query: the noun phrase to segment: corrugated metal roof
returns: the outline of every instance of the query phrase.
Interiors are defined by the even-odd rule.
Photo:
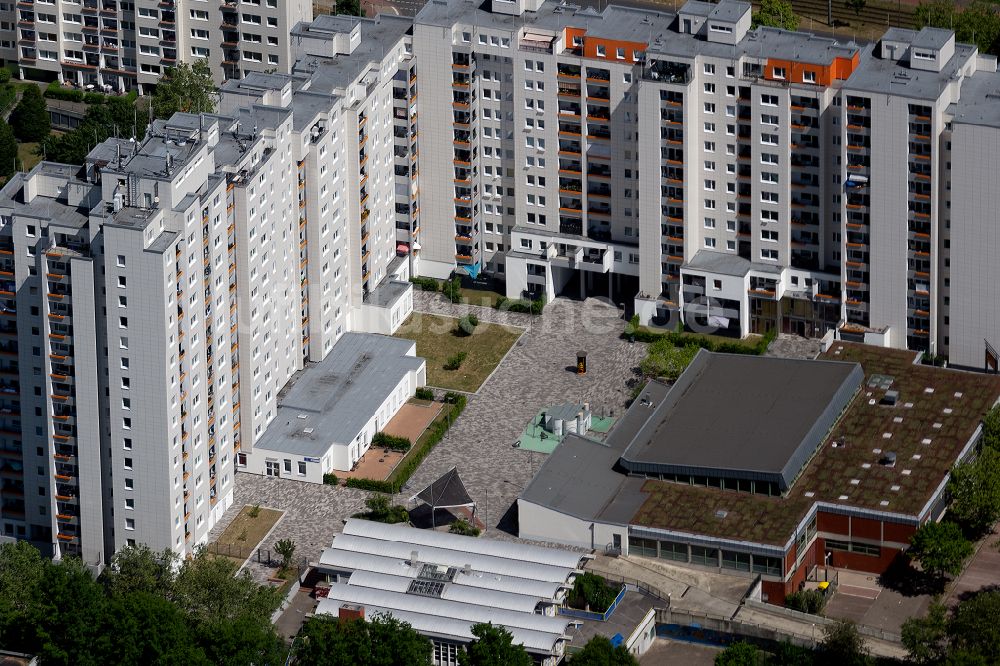
[[[474,553],[493,557],[573,569],[579,568],[581,555],[568,551],[531,545],[485,539],[471,539],[465,536],[412,528],[404,525],[387,525],[359,519],[348,519],[344,529],[344,534],[359,536],[388,541],[395,541],[456,551],[466,553]]]
[[[454,582],[445,584],[440,599],[469,604],[478,604],[499,609],[533,614],[540,601],[538,597],[464,586],[457,581],[465,577],[459,573]],[[414,578],[366,571],[355,571],[348,580],[349,585],[383,590],[406,594]]]
[[[417,631],[424,635],[471,641],[475,638],[471,632],[471,624],[467,621],[447,618],[378,606],[373,604],[365,604],[366,615],[370,617],[377,613],[385,613],[409,624]],[[516,628],[508,628],[512,635],[513,643],[523,645],[527,650],[547,654],[553,652],[559,636],[552,633]],[[344,601],[337,598],[329,597],[321,600],[317,608],[317,613],[338,616],[340,607]]]
[[[395,610],[411,612],[463,621],[472,624],[490,622],[496,625],[502,625],[508,629],[519,628],[551,634],[555,637],[564,633],[568,623],[565,618],[530,613],[505,610],[475,603],[466,603],[424,596],[356,586],[345,583],[333,583],[326,598],[339,600],[344,603],[357,604],[365,607],[374,606]]]
[[[423,545],[374,539],[345,534],[336,537],[334,543],[335,549],[366,553],[405,560],[409,560],[412,551],[417,550],[417,559],[422,562],[461,568],[468,565],[475,570],[557,583],[565,583],[574,569],[513,560],[486,555],[432,547]],[[461,537],[474,541],[472,537]]]
[[[456,576],[453,584],[474,588],[492,590],[536,597],[542,600],[554,600],[560,589],[567,585],[546,581],[541,581],[473,570],[467,574],[463,572]],[[320,562],[321,566],[347,571],[369,571],[393,576],[416,577],[418,573],[406,560],[330,548],[323,552]]]

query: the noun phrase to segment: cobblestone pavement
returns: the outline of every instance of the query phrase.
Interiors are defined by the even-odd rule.
[[[478,515],[488,522],[491,533],[542,462],[544,455],[512,448],[527,422],[543,408],[566,402],[589,402],[594,413],[621,414],[631,393],[629,384],[646,349],[642,343],[630,344],[619,339],[623,324],[615,307],[592,298],[582,302],[556,298],[540,316],[501,312],[487,308],[452,304],[439,295],[421,294],[415,299],[415,309],[440,314],[463,314],[473,309],[481,320],[524,326],[528,329],[489,380],[470,398],[464,413],[411,479],[408,490],[411,496],[455,465],[478,508]],[[583,377],[574,373],[577,350],[588,352],[588,372]],[[487,494],[489,508],[486,516]]]
[[[503,312],[483,307],[451,304],[439,296],[416,292],[415,310],[458,317],[473,309],[481,320],[525,327],[526,331],[477,394],[470,394],[466,410],[443,439],[428,456],[397,501],[403,502],[453,466],[457,466],[484,522],[488,517],[488,536],[509,539],[513,536],[495,529],[540,464],[545,455],[511,448],[525,424],[544,407],[569,401],[588,402],[596,413],[621,414],[631,393],[629,382],[635,380],[634,370],[645,353],[645,344],[622,341],[618,337],[623,325],[617,309],[594,298],[583,302],[558,299],[547,306],[542,316]],[[233,507],[213,530],[210,539],[216,538],[246,503],[284,510],[285,515],[260,546],[269,550],[278,539],[291,538],[297,545],[296,556],[315,561],[342,526],[342,521],[362,508],[368,493],[354,489],[324,486],[242,473],[237,475]],[[588,372],[583,377],[574,373],[577,350],[588,352]],[[273,570],[257,565],[253,557],[247,567],[261,581]]]
[[[786,334],[780,334],[777,338],[773,341],[764,356],[803,359],[814,359],[821,353],[821,340]]]

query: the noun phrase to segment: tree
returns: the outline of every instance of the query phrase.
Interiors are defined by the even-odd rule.
[[[363,17],[365,13],[360,0],[341,0],[336,3],[336,10],[337,14]]]
[[[211,69],[205,59],[197,59],[193,65],[182,63],[176,67],[166,69],[163,79],[157,84],[152,101],[154,115],[158,118],[167,119],[177,112],[196,113],[211,113],[215,111],[218,96]]]
[[[753,13],[751,27],[769,26],[786,30],[796,30],[799,23],[799,17],[795,14],[791,3],[787,0],[762,0],[759,11]]]
[[[989,410],[983,419],[983,428],[981,438],[981,446],[984,448],[989,448],[1000,451],[1000,404]]]
[[[0,544],[0,645],[23,652],[34,652],[37,648],[35,636],[37,627],[40,622],[37,612],[40,601],[47,563],[41,556],[38,550],[25,541]]]
[[[840,666],[866,666],[872,663],[870,652],[856,625],[848,620],[840,620],[825,626],[823,630],[824,637],[819,646],[817,657],[817,663],[821,665]]]
[[[950,515],[966,529],[977,534],[985,533],[1000,517],[1000,452],[990,448],[983,448],[974,461],[959,464],[953,468],[947,487],[951,500],[949,509]]]
[[[276,590],[258,585],[253,581],[248,572],[236,575],[236,564],[225,558],[212,557],[202,549],[192,558],[184,561],[174,581],[171,597],[193,621],[209,623],[224,622],[234,622],[240,619],[248,619],[261,624],[270,624],[270,617],[281,604],[281,596]]]
[[[71,164],[83,164],[88,153],[97,145],[110,137],[134,138],[139,141],[144,137],[147,125],[147,110],[138,108],[137,103],[128,97],[111,97],[103,104],[89,106],[83,120],[78,128],[61,136],[49,136],[43,144],[49,160]]]
[[[953,656],[960,655],[980,657],[984,663],[995,664],[1000,663],[1000,624],[997,620],[1000,616],[1000,590],[990,590],[976,595],[959,603],[947,627],[952,650],[949,656],[949,664]],[[961,663],[974,663],[967,660]]]
[[[522,645],[514,645],[511,632],[502,626],[495,626],[491,623],[478,623],[471,626],[471,632],[477,638],[463,650],[458,653],[458,661],[460,666],[532,666],[533,660]]]
[[[917,561],[925,572],[942,578],[945,574],[957,575],[961,572],[964,561],[973,554],[973,545],[964,536],[961,529],[956,523],[948,521],[940,522],[930,521],[921,526],[911,537],[907,554],[910,559]]]
[[[590,572],[586,572],[576,577],[574,584],[569,596],[570,604],[575,607],[599,613],[605,612],[614,601],[619,591],[609,586],[603,577]]]
[[[21,99],[10,115],[9,122],[18,140],[24,142],[39,142],[49,135],[51,127],[46,103],[39,88],[34,85],[24,86]]]
[[[101,580],[110,594],[117,597],[125,597],[139,591],[153,593],[168,599],[173,585],[175,568],[178,563],[178,556],[168,549],[157,553],[144,544],[121,549],[113,556],[109,566],[103,571]]]
[[[275,543],[274,548],[277,553],[282,556],[282,562],[281,569],[287,569],[289,567],[296,549],[296,544],[290,539],[281,539]]]
[[[416,666],[431,663],[432,645],[430,640],[413,630],[411,626],[388,615],[377,614],[369,619],[342,620],[324,615],[311,618],[306,622],[295,644],[295,662],[304,666]]]
[[[845,6],[850,9],[854,12],[856,16],[860,16],[861,13],[867,5],[867,0],[845,0]]]
[[[36,631],[38,641],[37,654],[45,665],[84,665],[109,663],[105,656],[111,653],[113,626],[108,623],[109,605],[101,587],[83,562],[77,558],[65,558],[58,563],[47,566],[36,610],[41,621]]]
[[[108,626],[112,643],[106,656],[106,663],[129,664],[184,664],[209,666],[210,662],[201,648],[195,642],[186,617],[179,608],[161,596],[140,590],[133,590],[112,602],[110,610],[110,622]]]
[[[12,129],[7,123],[0,119],[0,179],[8,179],[18,170],[20,163],[17,157],[18,146],[16,138]]]
[[[759,649],[750,643],[743,641],[738,641],[730,645],[722,652],[716,655],[714,661],[715,666],[762,666],[765,662],[762,654]]]
[[[930,605],[926,617],[911,617],[902,624],[902,642],[908,653],[909,660],[916,664],[936,664],[944,661],[948,651],[947,620],[947,612],[945,606],[936,602]]]
[[[382,494],[375,494],[365,499],[365,504],[368,511],[355,514],[354,517],[362,518],[373,521],[391,524],[409,522],[409,515],[405,507],[401,505],[392,505],[389,496]]]
[[[570,666],[638,666],[638,662],[630,652],[623,645],[613,646],[608,638],[604,636],[597,635],[590,639],[579,652],[575,653],[569,661]]]

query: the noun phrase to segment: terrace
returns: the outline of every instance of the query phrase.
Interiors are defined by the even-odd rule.
[[[914,517],[920,514],[976,430],[981,419],[1000,394],[1000,378],[913,364],[914,353],[837,341],[820,359],[857,362],[864,368],[865,383],[786,494],[781,498],[652,480],[636,480],[646,498],[632,520],[633,524],[782,546],[816,501]],[[887,393],[894,391],[898,396],[894,405],[882,404]],[[894,464],[886,464],[889,452],[894,453]]]

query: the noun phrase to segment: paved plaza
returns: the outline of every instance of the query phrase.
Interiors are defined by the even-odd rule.
[[[415,310],[459,317],[473,310],[482,321],[520,326],[527,330],[476,394],[469,394],[466,410],[426,459],[405,490],[394,499],[401,503],[456,465],[471,496],[479,505],[477,517],[488,523],[487,537],[514,538],[496,529],[499,523],[510,526],[509,508],[543,460],[544,454],[512,448],[526,423],[544,407],[565,402],[589,403],[595,414],[622,414],[635,381],[635,370],[645,353],[645,345],[619,340],[623,324],[617,308],[593,299],[584,302],[559,299],[548,305],[541,316],[496,311],[490,308],[451,304],[439,295],[415,292]],[[315,561],[341,529],[344,519],[361,510],[369,493],[354,489],[326,486],[241,473],[237,474],[234,505],[209,537],[217,538],[244,504],[258,504],[287,512],[260,546],[269,550],[278,539],[291,538],[297,545],[296,557]],[[588,351],[588,374],[575,375],[576,352]],[[247,566],[258,579],[266,577],[267,570],[252,561]]]

